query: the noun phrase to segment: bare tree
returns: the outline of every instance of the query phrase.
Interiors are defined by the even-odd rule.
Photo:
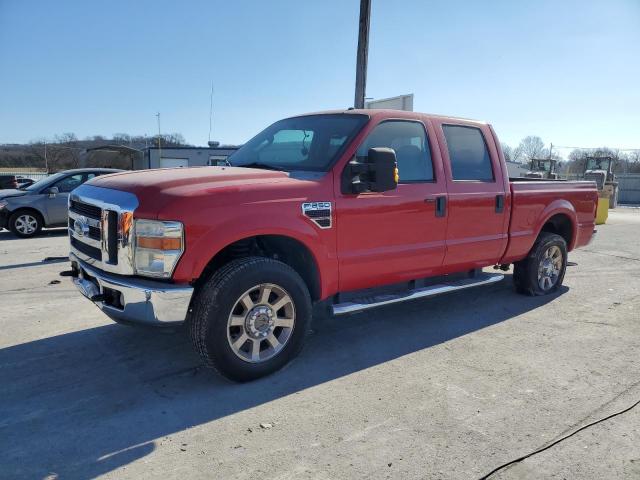
[[[508,145],[502,142],[501,147],[506,161],[511,162],[512,162],[513,148]]]
[[[507,161],[517,163],[522,163],[523,158],[523,154],[522,149],[520,145],[514,148],[506,144],[502,144],[502,149],[504,154]]]
[[[128,145],[135,149],[141,149],[156,145],[158,138],[145,135],[132,135],[125,133],[114,134],[112,139],[98,135],[86,137],[80,141],[74,133],[69,132],[54,136],[53,140],[37,139],[23,145],[0,145],[0,166],[14,168],[28,167],[47,168],[51,172],[72,168],[78,168],[84,163],[85,151],[91,148],[112,144]],[[131,159],[129,154],[108,157],[99,155],[95,153],[92,161],[100,162],[100,166],[117,165],[123,168],[131,168]],[[162,147],[173,147],[188,146],[183,136],[179,133],[170,133],[162,135]]]
[[[523,158],[529,161],[534,158],[541,158],[544,153],[545,149],[544,143],[540,137],[536,136],[528,136],[522,139],[518,147],[521,150]]]

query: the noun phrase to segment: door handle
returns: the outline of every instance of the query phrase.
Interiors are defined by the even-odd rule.
[[[431,197],[427,198],[425,198],[424,201],[426,203],[431,204],[436,202],[436,199]]]
[[[497,196],[496,194],[495,205],[495,212],[498,213],[502,213],[504,210],[504,195],[502,194],[498,194]]]
[[[437,217],[444,217],[446,214],[446,197],[444,196],[440,196],[436,198],[436,202],[435,215]]]

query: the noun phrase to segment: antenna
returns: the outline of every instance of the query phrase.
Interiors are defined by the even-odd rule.
[[[214,85],[212,80],[211,86],[210,101],[210,106],[209,125],[209,129],[208,142],[211,142],[212,122],[213,102],[213,94],[214,90],[213,89]]]

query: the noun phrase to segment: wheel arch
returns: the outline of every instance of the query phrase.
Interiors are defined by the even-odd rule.
[[[279,260],[293,268],[302,278],[309,290],[311,298],[315,301],[320,299],[322,294],[322,287],[319,264],[312,251],[304,242],[291,236],[280,234],[259,234],[241,238],[233,241],[217,251],[208,261],[197,278],[194,285],[197,289],[215,272],[234,259],[251,256],[262,256]]]
[[[19,206],[10,212],[9,219],[10,219],[19,213],[24,212],[29,212],[34,214],[38,216],[42,227],[46,226],[45,221],[45,216],[40,210],[35,207],[31,206]]]
[[[574,207],[569,201],[562,199],[553,202],[545,208],[541,216],[541,221],[538,223],[536,239],[543,232],[555,233],[563,237],[567,244],[568,251],[571,251],[574,247],[577,235],[577,215]]]
[[[554,233],[563,237],[567,244],[567,248],[570,250],[575,238],[576,232],[574,224],[566,213],[557,213],[548,218],[546,222],[542,226],[538,235],[538,236],[543,232]]]

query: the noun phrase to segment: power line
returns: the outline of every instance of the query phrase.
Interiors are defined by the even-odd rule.
[[[554,145],[554,148],[572,149],[587,150],[597,150],[603,148],[605,148],[621,152],[630,151],[640,151],[640,148],[630,148],[624,149],[620,148],[604,147],[584,147],[570,146]]]

